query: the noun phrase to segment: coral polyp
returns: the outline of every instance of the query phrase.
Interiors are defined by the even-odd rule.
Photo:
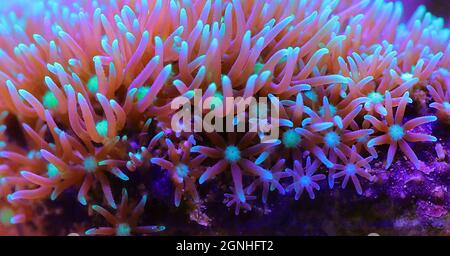
[[[406,155],[418,170],[420,167],[420,162],[416,155],[406,141],[415,142],[427,141],[432,142],[437,141],[437,138],[431,135],[419,133],[415,133],[410,131],[420,125],[436,121],[438,117],[432,116],[423,116],[412,119],[403,124],[404,111],[410,94],[406,92],[401,99],[398,107],[394,116],[392,108],[392,99],[390,93],[386,92],[387,115],[384,121],[377,120],[377,119],[370,115],[366,115],[364,118],[372,124],[376,130],[386,133],[385,134],[372,139],[367,142],[369,147],[385,144],[390,144],[386,161],[386,168],[389,168],[393,160],[398,147],[400,148],[403,153]]]
[[[112,214],[102,207],[98,205],[92,205],[92,209],[96,212],[103,216],[113,227],[105,227],[93,228],[86,230],[85,235],[107,235],[128,236],[132,235],[149,233],[158,232],[165,230],[164,226],[137,226],[139,219],[140,215],[143,214],[147,201],[147,197],[145,194],[135,207],[133,210],[128,204],[128,194],[125,188],[122,192],[122,198],[116,215]]]
[[[214,227],[221,220],[208,217],[233,206],[235,215],[275,214],[288,204],[321,204],[329,198],[344,203],[350,200],[377,199],[386,194],[395,200],[409,196],[418,200],[431,200],[435,194],[423,196],[448,187],[448,126],[450,118],[450,31],[443,18],[435,17],[420,5],[410,18],[404,16],[402,2],[366,1],[248,0],[190,0],[84,1],[39,0],[9,3],[0,8],[0,227],[0,234],[26,235],[31,234],[130,235],[177,234],[177,224],[170,223],[170,216],[187,215],[192,222]],[[448,213],[450,203],[446,189],[432,204],[437,204]],[[57,230],[48,228],[54,219],[66,223]],[[405,188],[419,179],[421,184],[410,190]],[[355,189],[346,189],[350,180]],[[412,173],[419,175],[417,179],[411,178]],[[165,223],[157,226],[148,223]]]
[[[314,190],[320,190],[320,187],[317,182],[326,178],[324,174],[313,174],[319,169],[320,163],[316,160],[311,163],[311,160],[308,156],[305,167],[298,161],[294,161],[294,170],[287,169],[288,174],[293,178],[293,183],[285,189],[289,190],[295,190],[295,200],[298,200],[304,191],[306,190],[311,200],[315,198]]]

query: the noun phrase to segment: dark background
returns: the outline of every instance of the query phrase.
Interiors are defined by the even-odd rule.
[[[436,16],[442,17],[446,20],[446,25],[449,26],[450,20],[450,0],[403,0],[404,9],[404,13],[403,17],[407,19],[407,18],[411,16],[419,5],[422,4],[426,6],[427,10]]]

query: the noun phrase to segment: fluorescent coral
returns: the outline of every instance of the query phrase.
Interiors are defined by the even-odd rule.
[[[364,118],[370,122],[375,128],[377,130],[384,133],[383,135],[374,138],[367,142],[369,147],[372,147],[377,145],[388,144],[390,145],[388,151],[386,162],[386,168],[389,168],[393,160],[398,146],[406,157],[407,156],[417,169],[421,168],[419,160],[414,152],[408,144],[407,141],[413,142],[428,141],[434,142],[437,141],[436,137],[425,134],[411,132],[411,130],[420,125],[435,121],[438,119],[434,116],[424,116],[415,118],[408,121],[404,124],[402,122],[404,115],[404,113],[409,96],[407,91],[400,100],[399,105],[394,116],[392,109],[392,99],[390,93],[386,91],[386,105],[387,113],[384,121],[382,122],[370,115],[366,115]]]
[[[310,159],[308,156],[305,167],[298,161],[294,161],[294,170],[287,169],[287,171],[293,179],[293,183],[285,189],[289,191],[293,189],[295,190],[295,200],[298,200],[306,188],[306,190],[311,200],[315,198],[314,190],[320,190],[320,187],[317,182],[326,178],[324,174],[314,174],[317,170],[319,166],[319,163],[316,159],[312,164]]]
[[[434,126],[448,124],[450,113],[450,32],[443,19],[432,15],[421,5],[409,20],[402,17],[403,4],[382,1],[234,0],[77,1],[40,0],[31,2],[15,1],[0,8],[0,203],[0,234],[47,234],[45,228],[35,223],[42,207],[50,212],[53,204],[70,212],[63,202],[72,200],[89,221],[70,224],[57,234],[76,232],[89,235],[140,235],[159,231],[170,232],[171,226],[147,226],[151,212],[159,209],[145,207],[148,198],[192,215],[214,202],[224,202],[226,206],[235,206],[235,213],[270,207],[268,202],[295,192],[294,200],[305,200],[301,196],[305,189],[312,200],[319,194],[336,190],[335,182],[345,188],[351,179],[358,195],[363,197],[365,189],[382,180],[377,178],[379,164],[384,162],[389,172],[398,172],[393,166],[402,154],[407,157],[415,169],[424,170],[422,155],[415,148],[440,139],[434,132]],[[251,107],[241,109],[225,100],[230,97],[239,98],[262,97],[279,106],[279,118],[265,118],[266,126],[273,127],[277,121],[281,132],[276,140],[264,141],[264,134],[252,131],[177,131],[170,121],[179,112],[170,105],[181,95],[194,110],[201,107],[195,99],[196,90],[202,90],[201,98],[209,108],[200,110],[202,117],[214,112],[224,119],[237,108],[241,118],[233,119],[233,128],[242,122],[251,127]],[[111,227],[87,228],[103,225],[91,215],[91,209],[104,217]],[[183,127],[199,124],[198,115],[177,124]],[[426,93],[424,113],[415,109],[421,104],[416,92]],[[128,205],[129,193],[131,201],[139,201],[133,211]],[[118,210],[115,217],[100,205]],[[122,193],[121,204],[116,203]]]
[[[113,227],[108,227],[92,228],[86,231],[86,235],[110,235],[125,236],[163,231],[166,228],[163,226],[137,226],[139,219],[140,215],[143,214],[147,200],[147,196],[145,194],[133,210],[128,204],[128,195],[125,189],[122,192],[122,200],[119,206],[118,211],[115,216],[100,206],[96,205],[92,205],[92,209],[96,212],[103,216]]]

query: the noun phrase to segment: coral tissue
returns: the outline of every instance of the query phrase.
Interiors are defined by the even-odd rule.
[[[58,234],[77,233],[81,235],[134,235],[170,232],[171,224],[152,218],[160,205],[192,216],[199,213],[195,221],[209,226],[208,204],[222,201],[237,214],[268,206],[268,201],[291,197],[300,204],[328,191],[349,189],[361,197],[367,188],[381,182],[379,172],[390,174],[406,170],[420,171],[427,168],[427,162],[419,148],[430,147],[434,158],[444,160],[448,152],[448,128],[445,136],[434,134],[436,125],[443,127],[450,121],[450,32],[443,19],[433,16],[421,5],[411,17],[402,17],[403,5],[399,2],[368,1],[250,0],[196,0],[42,1],[14,1],[0,8],[0,234],[48,234],[48,215],[57,223],[58,216],[75,215],[85,216],[65,225]],[[279,129],[279,138],[264,142],[259,132],[175,131],[170,123],[177,110],[170,105],[179,96],[186,97],[193,108],[197,107],[193,97],[195,90],[202,90],[203,97],[216,96],[203,116],[218,107],[235,108],[225,103],[227,97],[264,97],[279,105],[278,119]],[[182,126],[196,123],[194,117]],[[243,115],[248,116],[251,109],[244,109]]]

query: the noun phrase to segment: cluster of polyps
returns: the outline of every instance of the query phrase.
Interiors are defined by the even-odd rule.
[[[417,167],[420,162],[407,142],[436,141],[434,136],[412,132],[413,127],[437,120],[434,116],[419,117],[403,122],[405,108],[414,101],[409,97],[411,91],[428,88],[435,102],[431,104],[444,118],[448,117],[449,67],[450,59],[449,32],[442,19],[434,17],[421,6],[406,24],[401,23],[402,4],[379,1],[296,1],[232,0],[80,1],[72,3],[49,0],[5,7],[0,25],[0,88],[2,116],[0,134],[0,196],[7,206],[5,217],[11,224],[32,220],[33,206],[47,199],[58,200],[61,194],[73,188],[79,190],[77,200],[84,206],[105,202],[112,208],[117,208],[115,197],[123,187],[113,184],[145,184],[145,180],[131,180],[130,172],[150,172],[152,166],[157,165],[168,172],[175,187],[175,205],[179,206],[184,196],[188,203],[200,203],[205,191],[199,191],[200,185],[213,179],[232,180],[231,193],[225,193],[226,204],[249,210],[256,191],[262,191],[262,201],[266,202],[270,190],[276,189],[282,194],[293,189],[298,200],[304,189],[314,198],[313,189],[320,189],[321,180],[328,176],[328,186],[332,187],[343,176],[342,187],[351,179],[358,193],[363,193],[357,175],[371,180],[370,162],[379,156],[374,146],[389,144],[386,167],[391,165],[398,147]],[[205,91],[204,97],[217,96],[214,105],[221,105],[226,97],[267,97],[278,103],[280,132],[279,139],[263,144],[258,133],[175,132],[171,128],[171,119],[176,112],[170,105],[179,95],[191,99],[196,88]],[[115,228],[87,233],[131,234],[138,223],[133,217],[133,225],[113,219],[98,205],[93,209],[106,217]],[[139,231],[156,231],[161,229],[152,227]]]

